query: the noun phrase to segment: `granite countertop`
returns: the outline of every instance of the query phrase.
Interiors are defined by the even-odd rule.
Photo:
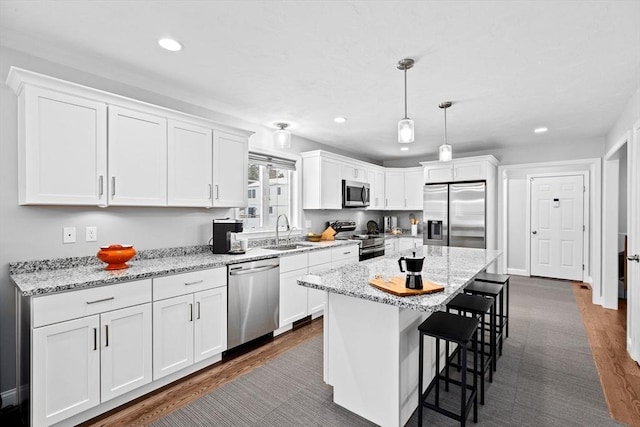
[[[493,250],[435,246],[425,246],[395,254],[387,255],[381,258],[377,258],[316,274],[308,274],[297,281],[299,285],[400,307],[429,312],[441,310],[457,294],[481,271],[493,262],[501,255],[501,251]],[[368,284],[369,279],[381,274],[385,279],[395,276],[403,276],[399,269],[397,261],[401,255],[407,255],[415,251],[417,257],[425,256],[422,274],[425,279],[445,286],[444,292],[423,295],[400,297],[380,290]]]
[[[173,274],[219,267],[244,262],[287,256],[339,246],[358,244],[354,241],[328,241],[319,243],[303,242],[305,246],[294,250],[281,251],[259,248],[251,248],[244,254],[237,255],[225,254],[212,254],[207,246],[158,250],[142,251],[128,263],[129,268],[123,270],[105,271],[105,265],[95,257],[84,257],[10,263],[9,267],[11,279],[21,294],[26,297],[143,279]]]

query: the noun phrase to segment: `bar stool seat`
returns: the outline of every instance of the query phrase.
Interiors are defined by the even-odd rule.
[[[510,277],[509,275],[497,274],[493,273],[481,272],[475,278],[476,281],[480,281],[485,282],[501,284],[505,287],[504,293],[505,303],[505,311],[504,316],[502,319],[503,325],[506,331],[505,337],[509,337],[509,326],[508,322],[509,318],[509,296],[510,292],[509,287]]]
[[[504,326],[501,320],[504,313],[503,309],[504,305],[503,298],[503,294],[504,286],[499,284],[494,283],[475,281],[475,280],[464,288],[464,293],[474,295],[478,295],[491,298],[494,300],[494,304],[498,307],[494,311],[495,322],[497,326],[495,331],[496,343],[498,350],[498,355],[502,356],[502,351],[504,336]],[[493,358],[493,370],[496,371],[497,367],[497,356]]]
[[[462,427],[466,425],[466,419],[473,406],[474,412],[473,422],[477,422],[477,384],[478,360],[477,341],[473,339],[478,330],[479,320],[474,317],[466,317],[444,312],[435,312],[428,317],[418,328],[420,335],[419,349],[418,420],[418,425],[422,426],[423,407],[436,411],[460,422]],[[471,342],[473,347],[474,368],[472,372],[473,380],[472,385],[467,384],[467,369],[462,369],[460,381],[447,378],[440,373],[440,340],[457,344],[461,349],[462,366],[466,366],[468,346]],[[440,392],[439,384],[441,379],[445,379],[449,382],[460,386],[461,390],[460,409],[459,413],[452,412],[440,406],[439,398]],[[424,369],[423,365],[424,355],[424,336],[430,336],[435,338],[435,357],[436,373],[423,394],[423,381]],[[435,390],[435,404],[426,401],[431,390]],[[448,362],[448,357],[445,357],[445,366]],[[468,397],[467,390],[471,390]]]
[[[496,334],[496,326],[493,299],[478,295],[458,294],[447,304],[447,312],[453,309],[457,311],[459,315],[466,315],[466,313],[470,313],[480,319],[480,337],[475,338],[480,343],[480,368],[475,374],[480,376],[480,403],[484,405],[484,381],[487,371],[489,374],[489,381],[492,382],[493,378],[493,359],[496,354],[495,338]],[[461,363],[456,364],[452,362],[453,358],[457,355],[460,361],[460,346],[449,355],[449,343],[447,341],[445,354],[449,356],[449,362],[446,366],[446,371],[445,376],[449,377],[448,366],[453,366],[459,369],[463,367]],[[485,315],[489,315],[490,324],[489,329],[490,333],[489,352],[485,352]],[[446,386],[448,392],[448,383],[445,382]]]

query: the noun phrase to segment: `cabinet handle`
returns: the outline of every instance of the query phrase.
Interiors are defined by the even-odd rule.
[[[189,307],[190,316],[189,321],[191,321],[192,323],[193,319],[193,304],[191,303],[190,302]]]
[[[116,184],[116,177],[114,176],[112,176],[111,181],[111,196],[113,197],[115,196]]]
[[[209,188],[209,199],[212,199],[213,197],[213,191],[212,184],[208,184]]]
[[[186,286],[194,285],[197,284],[202,283],[205,281],[202,279],[200,280],[195,281],[191,282],[187,282],[183,284]]]
[[[101,302],[110,301],[108,300],[113,300],[116,298],[114,297],[110,297],[106,298],[92,301],[87,301],[86,304],[93,304]]]
[[[385,207],[389,206],[388,205],[388,199],[385,199]]]
[[[105,347],[108,347],[109,345],[109,330],[108,325],[105,325]]]
[[[200,319],[201,318],[200,309],[200,302],[198,302],[200,301],[196,302],[197,306],[197,319]]]
[[[103,184],[104,178],[101,174],[99,177],[98,184],[99,193],[99,197],[102,197],[104,193]]]
[[[93,349],[94,351],[97,350],[97,328],[93,328],[94,347]]]
[[[405,199],[404,203],[405,209],[407,206],[407,199]]]
[[[216,200],[219,200],[219,186],[220,185],[216,184]]]

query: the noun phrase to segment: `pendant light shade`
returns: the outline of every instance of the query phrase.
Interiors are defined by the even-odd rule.
[[[439,104],[439,108],[442,108],[444,111],[444,142],[439,148],[439,161],[452,161],[452,147],[448,144],[447,139],[447,131],[446,112],[447,108],[451,107],[452,103],[450,101],[446,101]]]
[[[398,122],[398,143],[410,143],[414,141],[414,123],[412,119],[408,118],[407,111],[407,86],[406,71],[414,66],[414,60],[410,58],[406,58],[399,61],[397,65],[397,68],[404,71],[404,109],[405,111],[404,118]]]
[[[276,147],[284,149],[291,147],[291,132],[285,129],[289,126],[287,123],[276,123],[275,125],[280,128],[274,132],[274,140]]]

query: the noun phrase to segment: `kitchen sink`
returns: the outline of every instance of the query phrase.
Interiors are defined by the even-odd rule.
[[[296,243],[298,244],[281,245],[277,246],[271,246],[263,247],[263,249],[279,251],[286,251],[305,248],[311,247],[312,245],[300,243]]]

